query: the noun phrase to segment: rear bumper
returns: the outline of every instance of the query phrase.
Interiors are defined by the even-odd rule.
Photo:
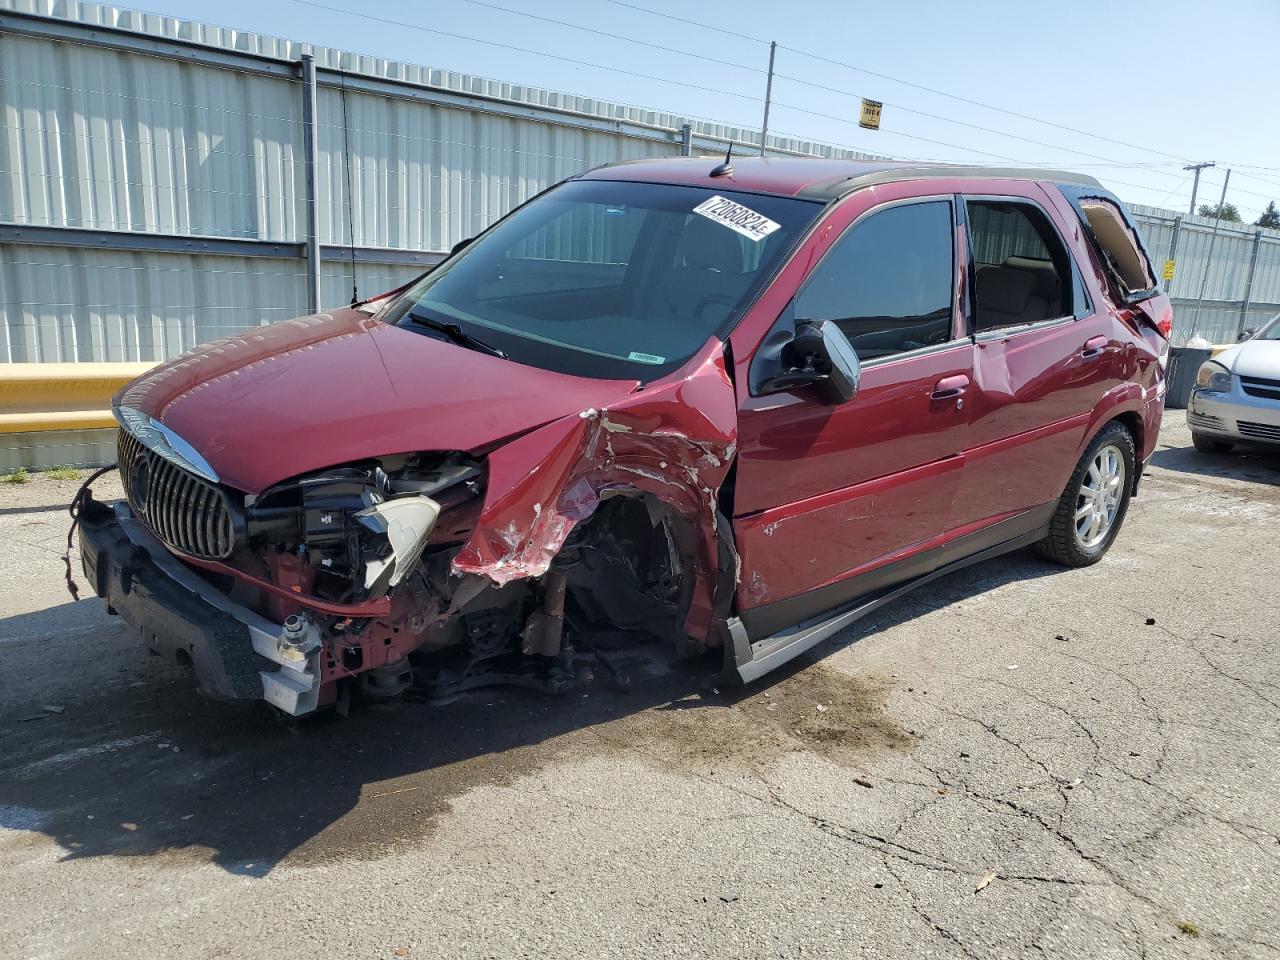
[[[233,601],[191,571],[164,548],[136,519],[124,501],[106,504],[88,498],[79,517],[81,565],[94,591],[124,620],[140,630],[152,650],[176,661],[189,661],[194,668],[201,692],[217,699],[261,699],[294,716],[312,712],[318,705],[320,686],[319,654],[315,652],[300,660],[282,656],[282,627]]]
[[[1187,406],[1187,424],[1196,432],[1217,438],[1258,443],[1280,444],[1280,404],[1274,400],[1250,396],[1241,390],[1237,378],[1233,378],[1232,391],[1224,393],[1212,393],[1193,390]]]

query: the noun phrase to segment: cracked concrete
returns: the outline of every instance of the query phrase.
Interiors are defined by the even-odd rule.
[[[0,648],[7,669],[0,674],[0,939],[5,957],[288,956],[588,956],[1051,958],[1280,957],[1280,607],[1271,598],[1280,542],[1269,533],[1280,510],[1280,456],[1195,454],[1180,415],[1172,412],[1144,488],[1110,557],[1090,570],[1060,571],[1023,552],[955,575],[878,613],[785,674],[744,691],[702,692],[695,679],[673,673],[620,698],[602,691],[553,703],[497,691],[444,707],[406,704],[289,729],[246,710],[192,700],[186,676],[150,661],[96,602],[69,603],[61,588],[62,487],[44,479],[0,491]]]

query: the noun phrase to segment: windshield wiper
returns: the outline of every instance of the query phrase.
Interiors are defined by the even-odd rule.
[[[453,342],[459,345],[503,359],[509,359],[508,355],[501,349],[467,332],[456,322],[441,320],[421,314],[411,309],[406,316],[414,324],[443,333]]]

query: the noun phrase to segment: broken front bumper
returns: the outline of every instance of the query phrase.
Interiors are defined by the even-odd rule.
[[[180,562],[146,530],[123,501],[108,504],[88,499],[81,510],[79,524],[82,568],[97,595],[128,623],[140,629],[150,648],[172,660],[193,665],[202,693],[221,699],[262,699],[294,717],[314,711],[318,705],[321,683],[318,644],[299,644],[295,636],[285,638],[283,627],[234,602]]]

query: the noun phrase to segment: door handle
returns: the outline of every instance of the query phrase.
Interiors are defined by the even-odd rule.
[[[1081,355],[1086,360],[1098,357],[1106,347],[1108,343],[1107,337],[1100,335],[1091,338],[1085,342]]]
[[[962,374],[944,378],[935,384],[931,396],[931,400],[943,400],[958,397],[963,393],[970,383],[969,376]]]

